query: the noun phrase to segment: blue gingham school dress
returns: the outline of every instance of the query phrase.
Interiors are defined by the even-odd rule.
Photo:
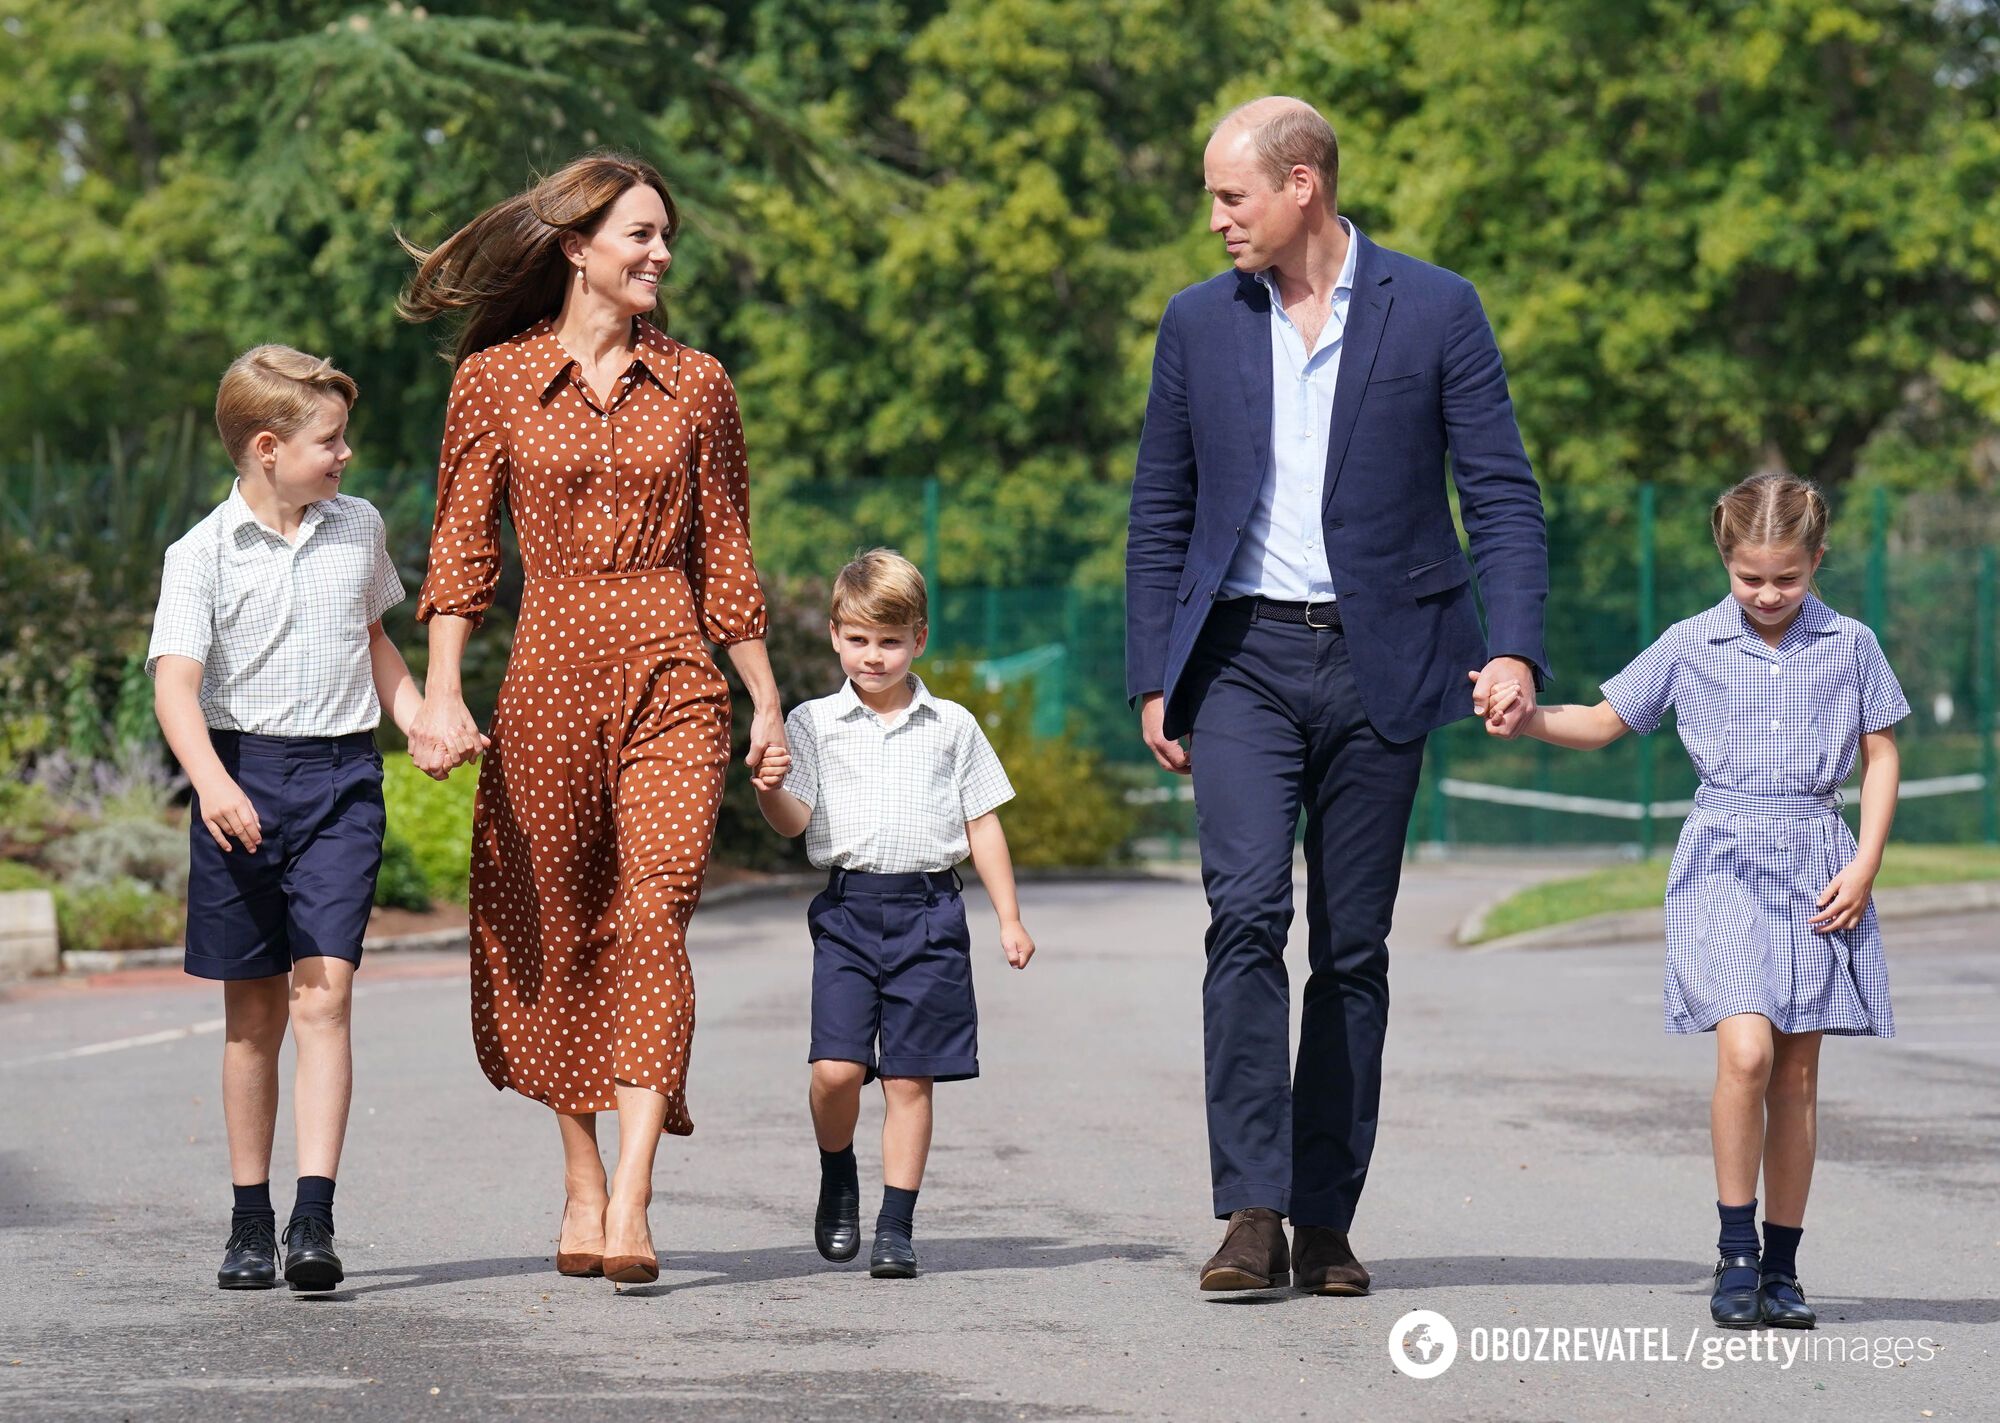
[[[1627,726],[1643,735],[1657,729],[1669,706],[1702,782],[1678,841],[1666,893],[1665,1027],[1671,1033],[1707,1032],[1732,1013],[1762,1013],[1779,1031],[1893,1037],[1894,1027],[1880,930],[1872,901],[1854,929],[1821,934],[1808,923],[1825,886],[1856,854],[1856,839],[1840,815],[1840,789],[1853,766],[1861,734],[1891,727],[1911,710],[1872,630],[1808,595],[1777,649],[1767,645],[1732,597],[1670,628],[1629,666],[1603,685],[1603,695]]]

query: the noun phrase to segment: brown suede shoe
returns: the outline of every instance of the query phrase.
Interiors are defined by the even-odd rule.
[[[1264,1208],[1247,1208],[1231,1214],[1222,1246],[1201,1270],[1200,1288],[1204,1291],[1256,1290],[1288,1285],[1291,1280],[1290,1251],[1279,1212]]]
[[[1369,1293],[1370,1273],[1354,1256],[1346,1233],[1327,1227],[1295,1226],[1294,1237],[1298,1288],[1309,1293],[1339,1296],[1360,1296]]]

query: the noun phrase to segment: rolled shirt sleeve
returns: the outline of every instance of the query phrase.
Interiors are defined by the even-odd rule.
[[[148,676],[157,676],[157,662],[162,655],[179,655],[205,664],[212,646],[216,568],[212,550],[190,548],[185,539],[169,548],[165,557],[161,589],[145,664]]]
[[[817,732],[809,707],[803,704],[795,707],[786,719],[786,737],[793,764],[780,788],[811,809],[818,805],[820,786],[820,774]]]
[[[1860,699],[1860,730],[1865,734],[1884,730],[1910,715],[1912,709],[1873,631],[1863,625],[1855,640],[1855,648]]]
[[[416,619],[422,623],[441,613],[480,623],[494,599],[500,571],[499,521],[507,475],[507,451],[498,398],[492,388],[483,352],[460,362],[449,396],[439,470],[437,503],[427,572],[419,596]]]
[[[959,788],[965,821],[970,822],[992,811],[1014,798],[1015,793],[1000,761],[975,717],[968,714],[962,720],[957,758]]]
[[[1649,734],[1658,728],[1673,703],[1675,691],[1675,673],[1680,661],[1679,647],[1680,633],[1671,628],[1620,672],[1602,684],[1603,696],[1627,727],[1640,734]]]

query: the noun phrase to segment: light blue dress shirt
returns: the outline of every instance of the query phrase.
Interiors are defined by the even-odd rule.
[[[1331,310],[1314,349],[1306,350],[1302,334],[1286,313],[1274,278],[1268,270],[1256,275],[1270,292],[1273,408],[1270,451],[1260,492],[1219,592],[1222,598],[1253,596],[1288,602],[1323,602],[1335,596],[1325,549],[1322,510],[1332,410],[1359,247],[1352,225],[1340,218],[1350,242],[1332,299]]]

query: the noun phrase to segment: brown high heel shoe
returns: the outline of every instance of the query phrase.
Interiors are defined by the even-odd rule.
[[[660,1271],[656,1252],[650,1250],[644,1254],[606,1254],[601,1262],[604,1277],[618,1284],[651,1284],[659,1278]]]
[[[556,1267],[561,1275],[572,1277],[592,1278],[601,1276],[604,1272],[604,1258],[601,1251],[580,1251],[572,1252],[561,1250],[560,1225],[556,1256]],[[566,1217],[569,1202],[566,1198],[563,1215]]]

